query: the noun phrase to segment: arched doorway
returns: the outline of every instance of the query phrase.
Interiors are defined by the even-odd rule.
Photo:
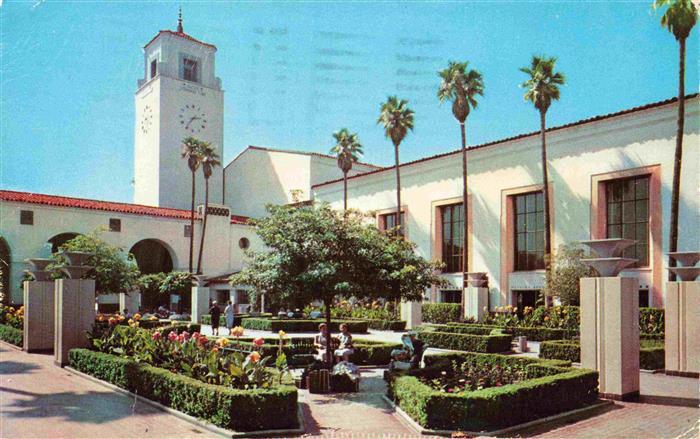
[[[11,267],[11,257],[10,248],[4,238],[0,237],[0,303],[7,304],[11,302],[11,281],[10,277]]]
[[[48,240],[48,243],[51,244],[51,253],[57,253],[62,245],[80,235],[81,234],[70,232],[66,232],[68,233],[63,233],[56,235]]]
[[[141,274],[166,273],[173,271],[173,262],[171,254],[166,245],[159,241],[154,239],[145,239],[138,242],[130,249],[130,253],[133,254]]]

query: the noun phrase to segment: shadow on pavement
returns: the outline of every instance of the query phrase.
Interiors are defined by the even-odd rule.
[[[21,374],[30,372],[34,370],[39,369],[39,366],[30,363],[26,363],[13,361],[0,361],[0,375],[4,375]]]

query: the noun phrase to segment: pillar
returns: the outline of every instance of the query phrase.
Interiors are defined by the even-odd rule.
[[[599,371],[599,390],[601,397],[622,400],[633,400],[639,397],[639,352],[640,346],[639,335],[638,278],[606,277],[584,278],[580,279],[581,291],[581,363],[582,367]]]
[[[670,374],[697,377],[700,373],[700,281],[683,281],[679,282],[668,282],[666,290],[665,313],[665,365],[666,373]]]
[[[191,297],[191,323],[200,323],[202,315],[207,314],[209,308],[210,288],[195,284],[192,288]]]
[[[54,281],[25,281],[23,284],[24,323],[23,332],[23,349],[28,352],[52,351],[54,347],[54,306],[55,300],[54,285]]]
[[[90,348],[90,343],[86,335],[92,328],[95,322],[95,281],[91,279],[57,279],[55,283],[54,295],[55,299],[55,323],[54,346],[55,364],[61,366],[68,364],[68,352],[74,348]]]
[[[134,314],[140,311],[140,293],[137,291],[133,291],[129,293],[119,293],[119,310],[120,314],[124,309],[127,309],[129,313]]]
[[[478,321],[483,321],[485,314],[484,307],[488,307],[488,301],[489,289],[485,287],[479,287],[469,286],[464,289],[463,300],[463,310],[465,318],[472,318]]]
[[[401,301],[401,319],[406,321],[406,329],[412,329],[422,324],[422,302],[416,301]]]

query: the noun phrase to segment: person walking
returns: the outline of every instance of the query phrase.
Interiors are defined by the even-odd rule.
[[[221,311],[218,305],[217,301],[213,301],[210,310],[209,308],[209,313],[211,317],[212,335],[219,336],[219,328],[221,313]]]
[[[234,308],[231,300],[229,300],[226,307],[224,311],[226,323],[226,326],[230,335],[231,335],[231,331],[234,325]]]

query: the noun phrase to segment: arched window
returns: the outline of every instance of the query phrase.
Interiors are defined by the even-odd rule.
[[[169,249],[161,242],[154,239],[145,239],[138,242],[131,248],[130,253],[134,256],[139,269],[142,274],[149,274],[163,272],[165,273],[173,271],[173,262]]]
[[[58,252],[61,246],[67,242],[80,235],[78,233],[68,232],[67,233],[63,233],[56,235],[48,240],[48,243],[51,244],[51,252],[54,253]]]

